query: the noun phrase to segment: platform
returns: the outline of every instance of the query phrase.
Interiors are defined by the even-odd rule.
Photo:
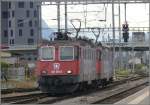
[[[132,104],[145,105],[150,105],[150,91],[149,93],[150,87],[147,87],[142,90],[132,95],[127,97],[128,98],[123,99],[116,103],[114,104],[120,104],[118,105],[127,104]]]

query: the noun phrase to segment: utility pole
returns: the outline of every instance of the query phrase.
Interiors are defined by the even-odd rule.
[[[119,18],[119,55],[120,59],[119,66],[119,70],[121,70],[122,66],[122,60],[121,47],[121,35],[122,37],[121,32],[121,12],[120,8],[121,10],[120,4],[120,0],[118,0],[118,4],[119,2],[118,6],[119,16],[118,14]]]
[[[57,2],[57,22],[58,28],[58,32],[60,32],[60,4],[61,3]]]
[[[127,50],[126,55],[126,63],[125,68],[127,71],[128,67],[127,69],[128,63],[128,59],[129,55]],[[124,15],[125,19],[125,24],[127,21],[127,17],[126,6],[126,2],[124,5],[125,9],[124,7],[125,13]],[[126,42],[126,44],[127,44],[127,43]]]
[[[114,0],[112,0],[112,27],[113,31],[112,29],[113,35],[113,55],[112,53],[113,57],[113,61],[112,59],[113,65],[114,78],[116,78],[115,69],[115,22],[114,9]]]
[[[127,17],[126,11],[126,2],[124,6],[125,6],[125,23],[127,20],[126,16]]]
[[[42,43],[42,35],[41,37],[42,34],[41,29],[42,31],[41,22],[42,24],[41,17],[42,19],[41,15],[42,17],[41,13],[42,15],[41,11],[42,13],[41,9],[41,5],[40,3],[37,7],[38,14],[39,18],[38,31],[38,35],[37,39],[38,37],[37,44],[38,45]]]
[[[133,62],[132,67],[133,65],[132,69],[132,73],[134,73],[135,66],[134,57],[135,56],[134,51],[134,43],[135,43],[133,39],[133,34],[132,36],[132,60],[133,60],[132,64]]]
[[[1,30],[2,32],[1,28],[2,24],[1,22],[2,16],[0,14],[0,33],[2,33]],[[1,0],[0,3],[0,13],[2,13],[1,6]],[[0,37],[0,44],[2,44],[2,37]],[[1,60],[1,54],[2,56],[1,51],[1,47],[0,50],[0,62]],[[0,70],[0,75],[2,75],[1,72],[3,70]],[[0,67],[1,69],[1,64]],[[0,99],[0,101],[1,101],[1,100]]]
[[[149,3],[149,83],[150,83],[150,3]],[[150,90],[150,87],[149,90]],[[150,103],[150,100],[149,100]],[[150,85],[150,84],[149,85]]]
[[[68,19],[67,14],[67,2],[65,2],[65,32],[67,35],[68,30],[68,26],[67,17]]]

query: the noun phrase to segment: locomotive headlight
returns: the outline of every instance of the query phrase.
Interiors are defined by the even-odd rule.
[[[67,70],[67,73],[70,74],[73,72],[71,70]]]

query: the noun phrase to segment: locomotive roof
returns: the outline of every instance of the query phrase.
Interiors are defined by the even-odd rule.
[[[47,45],[51,45],[49,46],[54,45],[66,45],[67,46],[72,45],[85,46],[96,47],[96,45],[90,43],[82,40],[54,40],[56,41],[52,41],[47,44]]]
[[[95,47],[100,48],[105,48],[109,49],[111,48],[105,45],[98,45],[92,44],[86,41],[82,40],[55,40],[53,41],[52,41],[45,45],[52,46],[58,46],[56,45],[65,46],[73,46],[75,45],[80,46],[84,46],[86,47],[97,48]],[[44,45],[43,44],[43,46],[44,46]]]

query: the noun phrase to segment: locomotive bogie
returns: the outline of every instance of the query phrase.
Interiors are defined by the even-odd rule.
[[[74,91],[78,89],[75,88],[78,88],[78,81],[77,83],[78,79],[77,81],[78,78],[75,76],[60,76],[62,77],[58,76],[51,77],[47,76],[42,76],[44,77],[40,77],[39,82],[38,80],[40,90],[44,91],[42,92],[56,93],[54,94],[61,93],[69,93]]]

